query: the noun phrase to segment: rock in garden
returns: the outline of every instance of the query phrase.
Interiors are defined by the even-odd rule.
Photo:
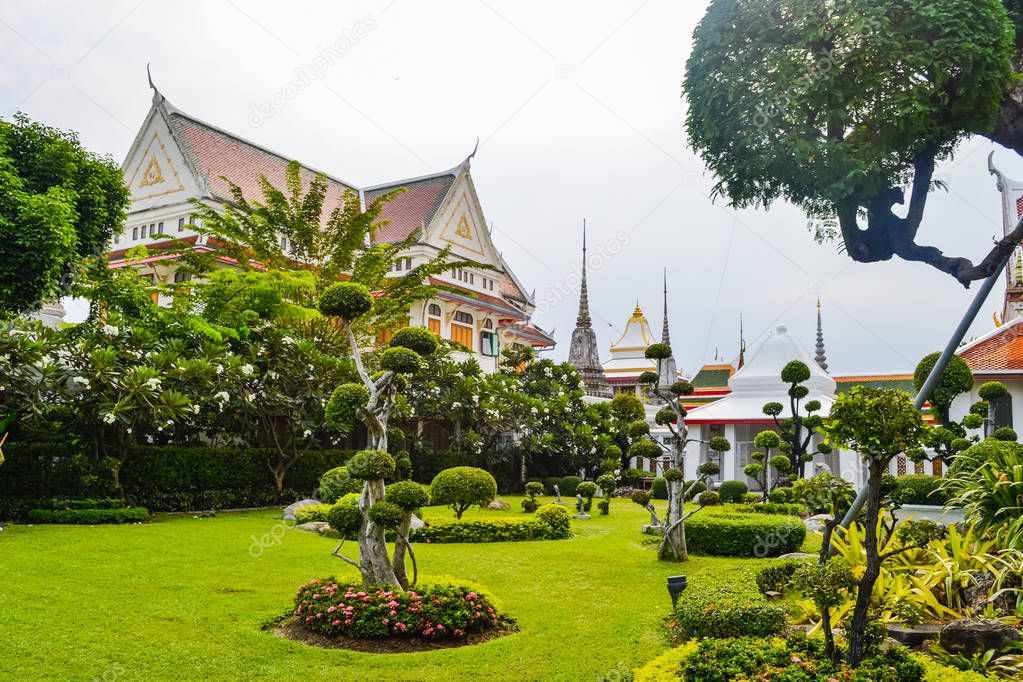
[[[824,521],[830,520],[832,517],[826,514],[822,514],[818,515],[812,516],[803,521],[808,531],[823,532],[825,529]]]
[[[942,629],[939,639],[941,646],[952,653],[961,653],[969,656],[992,649],[1002,649],[1013,642],[1023,640],[1023,634],[1011,626],[992,619],[963,619],[948,624]]]
[[[294,503],[284,508],[282,519],[286,521],[295,521],[295,513],[297,509],[308,506],[322,504],[317,500],[307,498]]]
[[[779,556],[778,559],[783,560],[795,560],[810,559],[814,559],[818,558],[816,555],[798,552],[789,553]]]
[[[425,522],[417,516],[414,513],[411,517],[411,528],[414,529],[422,528],[426,526]]]
[[[295,526],[296,529],[320,534],[324,534],[329,525],[327,522],[318,521],[306,522],[308,523],[299,524]]]
[[[510,505],[502,500],[494,500],[489,504],[487,508],[491,510],[500,511],[506,511],[510,509]]]

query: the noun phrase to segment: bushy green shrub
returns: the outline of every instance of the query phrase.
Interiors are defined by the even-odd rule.
[[[350,478],[347,467],[343,466],[331,469],[324,473],[320,480],[318,498],[325,503],[333,504],[344,495],[352,493],[360,493],[365,483],[362,479]]]
[[[743,481],[725,481],[720,484],[717,491],[721,498],[721,501],[727,503],[738,503],[743,501],[743,496],[748,493],[748,487]]]
[[[806,528],[800,520],[789,516],[742,513],[704,513],[693,516],[686,523],[686,538],[690,553],[723,556],[765,558],[798,551],[806,536]]]
[[[526,483],[525,490],[527,497],[521,501],[521,505],[525,513],[532,513],[536,511],[540,505],[536,498],[544,493],[544,484],[537,481],[531,481]]]
[[[463,513],[473,505],[485,506],[495,499],[497,492],[497,485],[493,476],[486,470],[465,466],[443,470],[433,480],[431,486],[431,496],[433,504],[450,506],[455,512],[456,518],[460,519]]]
[[[863,660],[859,668],[851,670],[843,663],[833,663],[826,657],[822,639],[796,635],[786,640],[779,638],[762,639],[746,637],[726,640],[712,639],[701,642],[695,651],[682,659],[678,674],[681,679],[705,682],[728,682],[734,679],[764,679],[807,682],[828,682],[832,680],[854,680],[858,682],[921,682],[924,678],[924,669],[905,647],[889,647]],[[759,678],[765,670],[770,670],[770,678]]]
[[[318,303],[318,308],[323,315],[338,317],[348,320],[355,319],[368,312],[372,308],[373,298],[367,287],[359,283],[353,282],[342,282],[331,285],[323,292]]]
[[[547,536],[550,539],[557,539],[571,537],[571,520],[569,512],[565,507],[555,504],[544,504],[536,511],[536,519],[548,527]]]
[[[124,499],[118,498],[101,498],[97,499],[89,498],[84,499],[54,500],[45,508],[56,509],[116,509],[123,508],[127,506]]]
[[[370,399],[370,392],[363,384],[350,382],[338,386],[332,393],[325,407],[324,416],[327,422],[342,432],[347,433],[353,429],[357,419],[359,409],[366,407]]]
[[[402,347],[413,351],[420,356],[428,356],[433,354],[438,348],[438,341],[437,336],[425,328],[419,327],[405,327],[395,332],[390,341],[390,347]]]
[[[547,494],[552,496],[556,494],[555,487],[556,485],[560,491],[561,477],[547,477],[544,481],[545,486]]]
[[[739,513],[755,513],[788,515],[801,517],[807,515],[807,508],[801,504],[793,503],[755,502],[757,503],[749,504],[736,505],[729,508],[729,511]]]
[[[347,463],[348,474],[352,477],[366,480],[387,479],[394,475],[396,465],[395,460],[389,453],[377,450],[362,450],[355,454]]]
[[[560,478],[559,485],[562,497],[574,497],[576,494],[578,485],[583,481],[580,477],[572,475]]]
[[[295,510],[295,521],[296,525],[312,522],[327,522],[327,517],[334,504],[313,504],[301,507]]]
[[[696,498],[698,506],[718,506],[722,504],[721,496],[716,491],[706,491],[699,494]]]
[[[368,517],[370,521],[380,527],[393,530],[398,527],[402,520],[403,516],[402,510],[397,504],[384,500],[374,502],[368,511]]]
[[[484,543],[555,539],[561,539],[553,536],[549,525],[535,518],[521,520],[501,519],[431,522],[429,525],[410,530],[409,539],[413,542],[446,543]]]
[[[430,492],[424,485],[411,481],[398,481],[387,486],[385,493],[385,500],[396,505],[404,511],[414,511],[430,504]]]
[[[362,521],[362,513],[359,507],[360,501],[360,495],[354,493],[343,496],[327,513],[326,520],[331,527],[343,536],[349,536],[359,529]]]
[[[745,571],[734,571],[734,575],[723,581],[706,582],[700,577],[694,577],[681,597],[669,623],[672,636],[676,642],[706,638],[725,638],[749,636],[767,636],[781,632],[786,626],[784,610],[779,606],[769,603],[763,595],[755,589],[751,576]]]
[[[773,562],[756,573],[756,583],[759,590],[763,593],[770,591],[782,592],[800,566],[808,561],[814,561],[811,559],[791,559],[783,561]]]
[[[341,583],[332,578],[324,580],[315,579],[299,587],[295,599],[294,616],[308,629],[329,637],[348,636],[357,638],[416,637],[428,640],[446,640],[492,629],[502,623],[502,618],[486,597],[469,588],[449,585],[423,585],[406,591],[383,589],[364,589],[361,584]]]
[[[702,480],[697,481],[683,481],[683,491],[685,491],[686,497],[686,501],[692,501],[699,494],[707,490],[706,483]]]
[[[659,500],[668,500],[668,488],[666,479],[662,477],[656,478],[651,486],[650,490],[651,498]]]
[[[101,509],[33,509],[28,512],[27,519],[30,523],[47,524],[113,524],[143,522],[149,520],[149,511],[143,507],[127,507],[123,508]]]
[[[777,488],[769,493],[768,498],[772,503],[788,503],[792,502],[792,492],[790,488]]]
[[[385,370],[394,372],[398,374],[409,374],[414,373],[420,370],[423,364],[421,357],[414,351],[410,349],[401,347],[392,347],[384,350],[380,355],[380,367]]]
[[[949,492],[939,489],[943,477],[911,474],[897,477],[897,493],[899,501],[903,504],[930,505],[944,505],[950,498]]]

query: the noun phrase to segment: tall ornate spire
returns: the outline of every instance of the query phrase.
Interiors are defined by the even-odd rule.
[[[658,380],[658,388],[665,390],[675,382],[677,381],[677,365],[673,355],[666,359],[658,362],[659,375]],[[667,295],[667,288],[666,267],[664,273],[664,279],[663,298],[664,302],[662,332],[662,343],[670,345],[670,339],[668,318]]]
[[[664,270],[663,293],[663,313],[662,336],[662,343],[670,345],[670,340],[668,316],[667,295],[667,288],[666,267]]]
[[[584,218],[583,224],[582,259],[581,284],[579,304],[579,309],[577,319],[577,328],[591,328],[592,326],[588,305],[587,276],[587,272],[586,223]]]
[[[739,353],[736,370],[741,369],[745,362],[744,353],[745,355],[746,345],[744,337],[743,320],[742,314],[740,312],[739,346]]]
[[[586,256],[586,225],[583,221],[583,253],[579,308],[576,329],[573,331],[568,361],[580,374],[586,395],[605,398],[613,398],[613,392],[605,377],[599,357],[596,337],[589,314],[586,272],[587,265]]]
[[[817,331],[815,353],[815,360],[822,370],[827,371],[828,365],[825,350],[822,327],[821,306],[820,298],[818,296],[817,305]]]

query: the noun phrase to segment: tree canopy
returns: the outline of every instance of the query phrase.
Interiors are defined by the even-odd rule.
[[[1018,3],[996,0],[842,0],[824,3],[813,0],[713,0],[694,34],[693,50],[687,64],[684,88],[690,102],[686,126],[691,143],[718,178],[715,190],[735,206],[768,205],[781,198],[793,202],[811,217],[815,237],[821,241],[839,238],[854,261],[872,262],[898,258],[923,262],[957,278],[963,284],[988,276],[1023,235],[1023,231],[999,242],[979,264],[916,243],[928,193],[938,184],[934,177],[936,162],[950,156],[961,139],[977,133],[1023,152],[1023,108],[1014,97],[1018,82],[1013,80]]]

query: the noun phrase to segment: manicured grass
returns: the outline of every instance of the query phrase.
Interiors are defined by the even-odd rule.
[[[639,529],[649,514],[627,500],[614,500],[610,516],[572,522],[577,536],[572,540],[471,545],[443,544],[415,546],[424,577],[469,583],[487,592],[522,629],[519,633],[472,647],[413,654],[378,655],[319,649],[275,637],[259,628],[265,620],[289,608],[297,585],[314,577],[355,575],[354,569],[330,555],[335,541],[280,525],[278,510],[231,514],[205,519],[166,515],[149,524],[121,526],[9,526],[0,535],[0,678],[21,680],[90,679],[111,680],[189,679],[402,680],[581,680],[635,668],[668,648],[661,623],[671,604],[664,583],[668,575],[682,573],[728,579],[727,568],[758,565],[761,561],[695,557],[685,567],[658,562]],[[519,498],[503,497],[513,506],[510,512],[469,511],[464,517],[521,516]],[[428,519],[453,517],[449,510],[431,507],[423,515]]]

